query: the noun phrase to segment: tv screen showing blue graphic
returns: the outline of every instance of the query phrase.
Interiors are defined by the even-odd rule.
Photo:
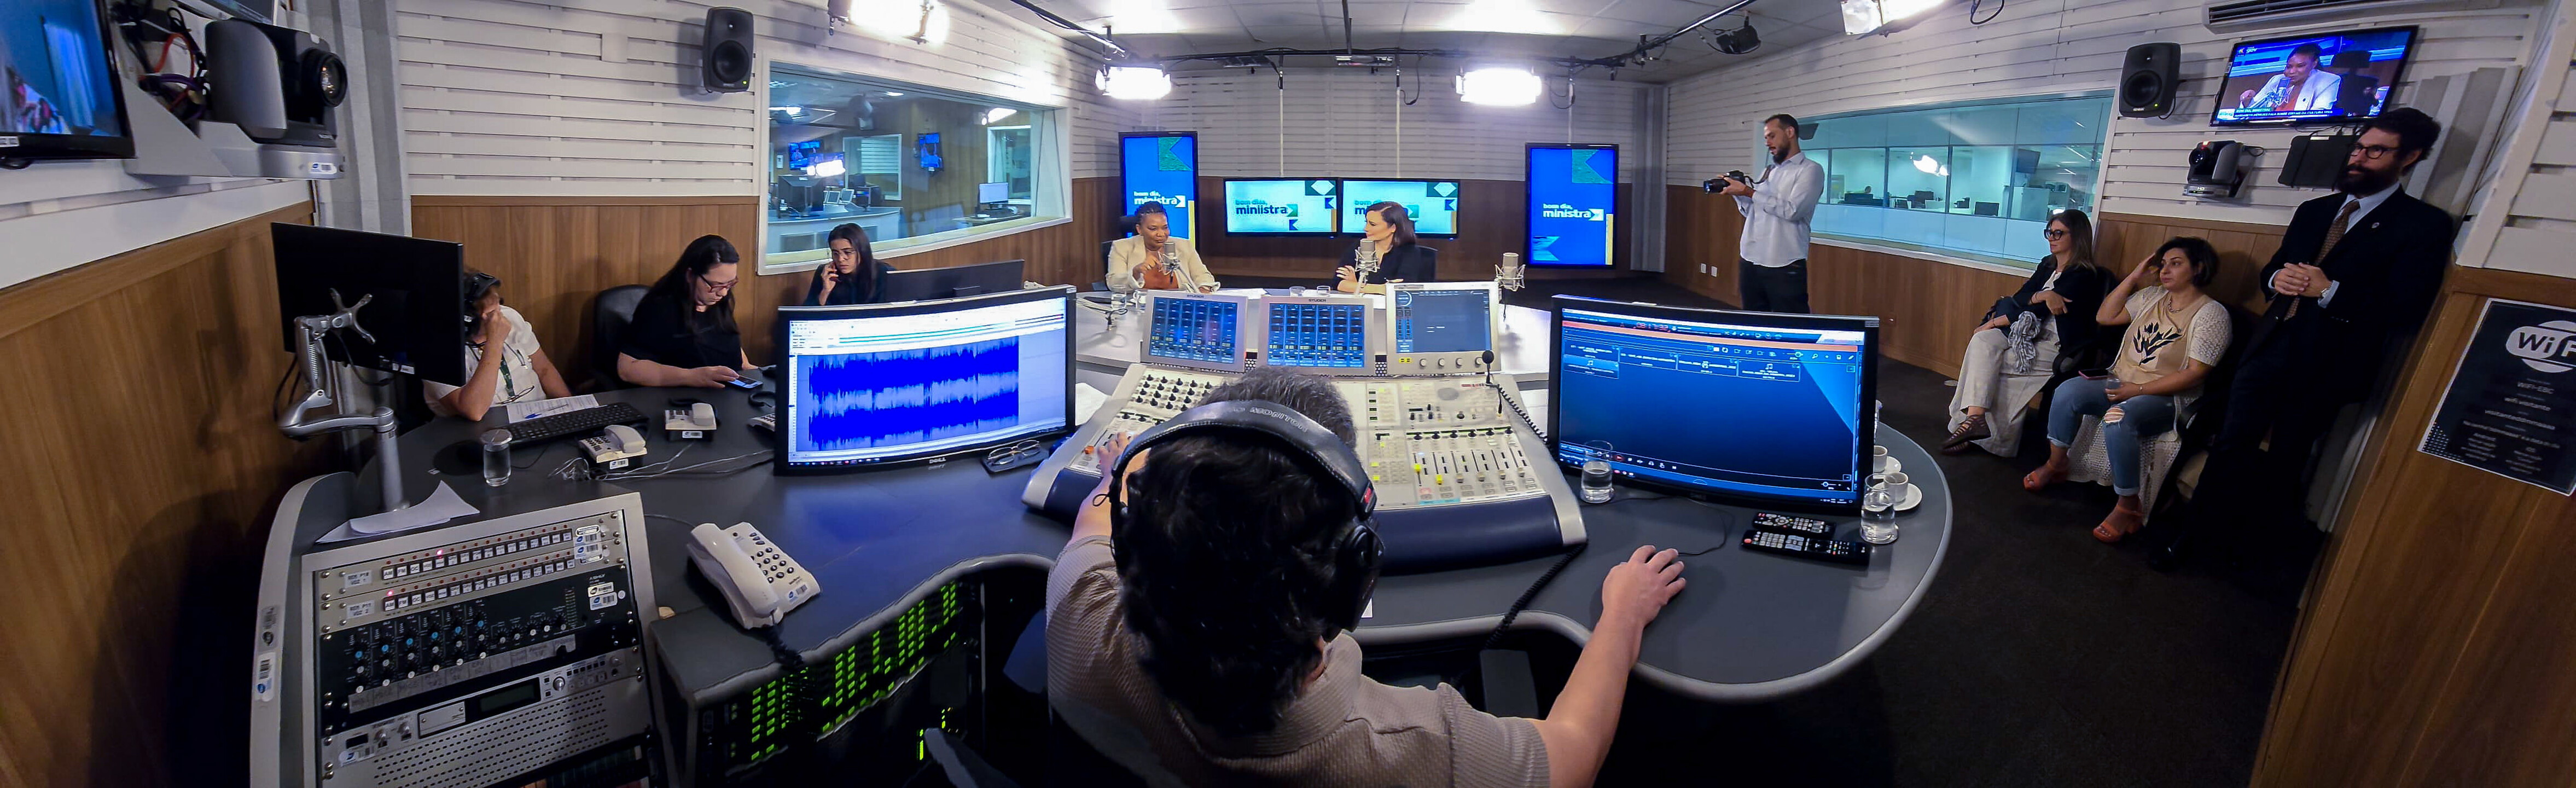
[[[1493,292],[1489,284],[1483,287],[1451,289],[1392,289],[1389,295],[1392,327],[1389,350],[1390,354],[1467,352],[1491,350]]]
[[[2418,31],[2413,27],[2397,27],[2246,41],[2235,46],[2218,94],[2212,126],[2341,122],[2377,117],[2390,107],[2390,95],[2399,83]]]
[[[1532,145],[1527,148],[1526,187],[1528,239],[1523,259],[1530,265],[1609,267],[1613,261],[1615,240],[1618,152],[1615,145]]]
[[[1416,235],[1436,237],[1454,237],[1458,234],[1457,219],[1460,183],[1452,181],[1403,180],[1343,180],[1342,185],[1345,213],[1341,220],[1344,232],[1357,233],[1365,226],[1365,214],[1370,207],[1381,202],[1391,202],[1404,206],[1414,223]]]
[[[841,469],[947,455],[1070,427],[1069,288],[1007,293],[940,303],[830,309],[782,309],[787,358],[785,470]]]
[[[1225,227],[1229,235],[1261,235],[1322,236],[1337,233],[1335,213],[1340,204],[1338,180],[1326,178],[1312,179],[1230,180],[1225,183]]]
[[[1167,208],[1173,237],[1193,238],[1194,212],[1191,208],[1198,202],[1196,141],[1194,132],[1168,132],[1149,134],[1127,134],[1121,136],[1121,172],[1124,215],[1133,215],[1145,202],[1159,202]]]
[[[1153,298],[1148,339],[1143,361],[1189,368],[1242,371],[1245,363],[1245,349],[1240,340],[1242,323],[1249,303],[1241,296],[1156,294]]]
[[[1656,307],[1560,297],[1556,329],[1559,364],[1553,385],[1552,430],[1558,460],[1570,466],[1601,459],[1622,479],[1755,502],[1857,511],[1871,435],[1865,406],[1874,396],[1875,319],[1792,316]]]
[[[1264,347],[1264,365],[1309,369],[1327,373],[1357,372],[1369,369],[1373,361],[1367,340],[1368,306],[1365,301],[1300,302],[1292,300],[1266,299],[1268,317]]]

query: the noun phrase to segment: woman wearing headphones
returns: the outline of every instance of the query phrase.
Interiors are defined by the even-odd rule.
[[[480,421],[493,406],[571,395],[557,369],[546,356],[525,317],[503,303],[499,292],[500,278],[468,268],[462,314],[468,326],[468,339],[464,349],[468,378],[464,387],[424,381],[425,396],[431,409],[438,414]]]
[[[1381,202],[1370,206],[1365,216],[1364,239],[1342,257],[1334,290],[1347,293],[1359,292],[1362,285],[1383,285],[1390,282],[1435,282],[1435,251],[1419,245],[1408,212],[1402,205],[1392,202]],[[1359,272],[1359,254],[1364,248],[1379,262],[1377,270],[1364,275]]]

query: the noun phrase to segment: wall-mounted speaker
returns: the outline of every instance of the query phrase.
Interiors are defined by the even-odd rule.
[[[2127,117],[2159,117],[2167,115],[2172,111],[2178,88],[2179,45],[2170,41],[2136,45],[2128,50],[2116,97],[2120,114]]]
[[[700,54],[703,86],[710,92],[744,92],[750,90],[753,69],[754,17],[750,12],[738,8],[716,7],[708,10]]]

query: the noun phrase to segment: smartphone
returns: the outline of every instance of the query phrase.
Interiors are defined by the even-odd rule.
[[[736,378],[725,382],[730,386],[746,390],[758,390],[762,385],[760,382],[749,378]]]
[[[2085,379],[2096,380],[2106,380],[2112,377],[2110,370],[2107,368],[2099,368],[2079,371],[2079,375]]]

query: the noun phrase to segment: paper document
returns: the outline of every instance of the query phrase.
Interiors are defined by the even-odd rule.
[[[440,524],[456,518],[479,514],[480,510],[465,501],[444,481],[440,481],[435,491],[426,499],[403,509],[358,517],[336,528],[316,542],[325,543],[380,535]]]
[[[506,422],[515,423],[544,416],[596,407],[600,404],[593,394],[525,402],[510,403],[506,407]]]
[[[1078,383],[1075,390],[1075,424],[1087,423],[1101,406],[1106,403],[1109,396],[1086,383]]]

